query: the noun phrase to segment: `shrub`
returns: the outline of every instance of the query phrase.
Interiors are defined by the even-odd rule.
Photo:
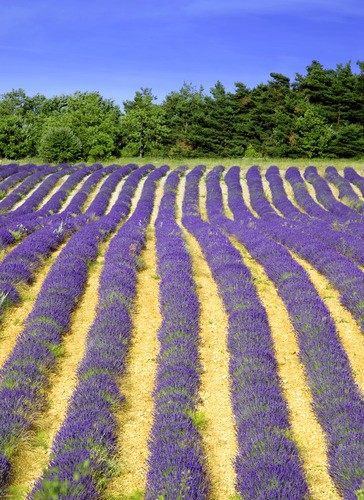
[[[59,126],[49,127],[44,133],[40,141],[38,152],[43,161],[57,163],[71,162],[80,159],[82,145],[80,140],[74,132],[69,127]]]

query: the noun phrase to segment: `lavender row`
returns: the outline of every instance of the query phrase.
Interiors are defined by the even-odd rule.
[[[360,176],[353,168],[349,167],[345,167],[344,172],[344,178],[353,184],[360,189],[362,196],[364,196],[364,177]]]
[[[11,458],[15,452],[21,436],[31,429],[36,416],[44,408],[46,401],[46,389],[50,371],[54,370],[57,363],[57,353],[59,353],[63,335],[69,328],[71,315],[84,289],[86,283],[89,263],[96,259],[99,243],[115,230],[118,223],[126,217],[131,201],[128,191],[126,196],[121,192],[120,196],[126,203],[126,210],[102,217],[98,221],[90,222],[71,237],[50,270],[39,293],[34,307],[26,322],[26,327],[20,335],[13,351],[5,363],[1,372],[0,387],[0,491],[5,489],[11,470]],[[137,170],[133,178],[135,188],[142,174],[148,172],[149,168]]]
[[[184,214],[183,224],[198,240],[218,287],[228,315],[228,346],[230,357],[231,397],[237,429],[238,453],[235,466],[237,475],[237,490],[242,497],[248,499],[273,499],[288,498],[303,499],[308,494],[308,490],[297,449],[290,436],[290,428],[287,404],[283,396],[274,355],[274,347],[265,310],[258,297],[252,282],[252,276],[243,262],[240,254],[220,230],[196,216]],[[222,204],[217,206],[214,199],[214,177],[219,178],[222,168],[217,168],[208,175],[207,186],[208,194],[207,207],[210,214],[217,210],[217,218],[222,216]],[[187,176],[186,191],[186,206],[191,205],[196,207],[196,186],[198,178],[193,171]]]
[[[8,192],[9,190],[34,173],[43,169],[45,166],[39,166],[32,164],[26,164],[21,167],[21,170],[19,169],[15,172],[3,180],[0,184],[0,192],[4,194]]]
[[[274,283],[279,294],[285,303],[291,320],[297,334],[300,358],[304,366],[313,398],[313,404],[316,415],[325,432],[328,444],[329,471],[338,489],[346,499],[354,499],[356,490],[361,487],[364,477],[364,400],[353,378],[349,361],[337,335],[335,324],[328,311],[302,267],[294,260],[286,249],[254,228],[251,219],[236,223],[210,210],[214,223],[235,236],[245,247],[256,261],[263,266],[268,276]],[[229,192],[229,200],[237,198],[241,188],[240,183],[226,175]],[[235,216],[238,203],[228,204]],[[292,239],[302,240],[302,236],[291,231]],[[215,203],[217,198],[218,187],[216,181],[214,189]],[[264,225],[275,228],[275,224]],[[316,252],[323,251],[317,246]],[[308,236],[302,246],[306,245]]]
[[[34,173],[25,179],[22,183],[0,202],[0,211],[3,213],[13,208],[13,206],[29,193],[30,190],[39,183],[47,176],[58,171],[59,167],[44,166],[45,167]]]
[[[19,172],[20,168],[19,164],[15,163],[11,163],[13,164],[2,165],[0,171],[0,181],[2,181],[6,179],[12,175],[18,172]]]
[[[52,223],[37,231],[31,234],[9,253],[0,264],[0,311],[6,304],[19,302],[19,295],[16,288],[17,283],[28,283],[32,281],[36,271],[41,265],[44,259],[53,251],[54,251],[65,238],[76,231],[81,227],[88,223],[92,214],[102,215],[106,208],[105,200],[102,194],[95,198],[89,208],[90,212],[88,216],[84,214],[78,217],[56,217],[52,218]],[[132,164],[118,169],[118,174],[112,180],[113,184],[109,183],[101,188],[99,194],[106,191],[109,197],[116,184],[120,179],[120,177],[127,175],[134,167]],[[96,179],[94,179],[93,184],[89,183],[90,190]]]
[[[7,216],[13,217],[14,216],[19,216],[33,212],[34,212],[41,203],[45,197],[61,178],[76,170],[72,168],[67,167],[66,169],[64,168],[46,177],[36,190],[29,196],[26,199],[20,206],[10,212]]]
[[[49,217],[49,212],[53,209],[56,213],[60,208],[60,201],[66,199],[68,191],[64,192],[62,188],[58,196],[58,192],[47,202],[45,206],[41,209],[31,214],[18,216],[11,216],[7,218],[3,218],[2,225],[0,228],[0,243],[1,247],[5,247],[15,243],[16,239],[22,238],[43,227],[47,224],[54,222],[56,220]],[[86,188],[86,182],[80,189],[76,196],[79,200],[79,206],[81,207],[87,197],[89,191],[96,185],[102,175],[96,173],[88,179],[89,188]],[[76,183],[84,177],[89,172],[89,168],[85,167],[70,176],[65,183],[72,182]],[[60,218],[58,217],[58,222],[67,219],[65,212]],[[92,172],[94,168],[90,167]],[[72,210],[68,213],[72,214]]]
[[[285,178],[291,184],[294,194],[295,199],[301,208],[307,212],[311,216],[316,217],[329,224],[330,224],[333,229],[349,233],[361,238],[364,238],[363,224],[360,220],[360,216],[356,214],[355,221],[346,219],[333,214],[315,202],[308,192],[304,181],[297,167],[291,167],[286,171]],[[345,205],[340,204],[348,210],[350,210]],[[326,182],[320,178],[324,183]]]
[[[72,498],[85,499],[99,498],[99,494],[111,474],[110,463],[116,453],[117,433],[117,426],[114,414],[123,397],[119,392],[118,381],[125,368],[125,361],[128,350],[132,326],[131,319],[131,310],[134,300],[139,253],[144,245],[146,230],[152,210],[156,183],[166,172],[169,167],[163,166],[151,173],[144,184],[142,194],[135,211],[113,238],[105,257],[105,263],[101,275],[99,289],[99,302],[97,308],[97,316],[88,333],[85,354],[78,370],[78,384],[69,404],[66,417],[52,445],[50,465],[37,483],[31,496],[45,498],[49,492],[49,482],[55,481],[60,486],[62,493],[61,498]],[[112,218],[117,215],[109,215],[103,218]]]
[[[169,174],[155,224],[158,273],[161,277],[159,293],[162,322],[158,334],[160,349],[154,394],[155,403],[153,426],[151,432],[149,467],[147,480],[146,499],[164,498],[165,500],[184,499],[206,499],[209,489],[200,433],[194,420],[199,400],[198,395],[201,369],[198,350],[199,338],[199,304],[192,274],[192,263],[181,230],[175,220],[176,191],[183,168]]]
[[[344,220],[354,220],[359,218],[359,214],[341,202],[337,201],[326,181],[317,173],[317,167],[311,166],[306,168],[304,174],[304,178],[314,187],[317,199],[325,208],[338,217]]]
[[[284,189],[282,180],[277,167],[269,167],[266,173],[266,177],[270,185],[273,203],[286,218],[276,216],[275,223],[286,228],[296,229],[301,232],[303,238],[308,235],[333,248],[341,254],[352,259],[359,265],[364,265],[364,247],[362,238],[356,236],[339,230],[333,230],[328,223],[319,219],[313,219],[302,213],[291,203]],[[255,168],[249,171],[251,176],[255,176],[256,180],[254,184],[255,196],[261,198],[263,202],[268,203],[265,199],[259,169]],[[258,211],[258,215],[265,219],[265,213]],[[239,176],[239,170],[237,166],[236,175]],[[252,184],[249,188],[253,189]]]
[[[324,225],[318,227],[322,229],[322,239],[312,237],[307,230],[302,232],[286,224],[274,223],[256,220],[256,227],[272,238],[296,252],[303,258],[309,262],[320,272],[327,277],[332,284],[339,290],[342,304],[352,313],[359,323],[364,332],[364,276],[362,272],[355,264],[352,259],[341,254],[326,243],[325,236],[329,237]],[[249,187],[256,190],[254,197],[263,198],[260,174],[258,170],[254,170],[255,183]],[[358,254],[363,251],[360,245],[355,238],[350,238],[348,242],[351,246],[348,253],[355,253],[357,260],[362,261],[362,257]],[[345,246],[346,240],[342,239],[338,246]]]
[[[285,178],[290,184],[294,192],[294,197],[299,206],[306,212],[309,216],[327,221],[330,223],[332,223],[338,219],[330,212],[324,209],[321,205],[317,204],[314,200],[310,195],[307,189],[304,179],[303,179],[299,170],[297,167],[289,167],[285,174]]]
[[[339,199],[343,199],[351,208],[357,212],[362,215],[364,212],[364,202],[359,197],[353,189],[349,181],[341,176],[337,171],[335,167],[330,166],[326,168],[325,172],[325,176],[326,180],[330,182],[336,186],[339,191],[338,195]]]

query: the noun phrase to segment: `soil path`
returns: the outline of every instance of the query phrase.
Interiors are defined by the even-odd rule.
[[[17,338],[24,328],[24,321],[30,313],[34,305],[36,299],[50,268],[64,247],[65,242],[47,259],[41,269],[37,272],[33,283],[29,285],[23,284],[18,287],[21,297],[21,301],[18,305],[9,307],[4,313],[0,321],[0,368],[2,367],[15,346]]]
[[[202,367],[200,392],[201,402],[199,409],[205,420],[205,424],[201,430],[202,440],[211,482],[211,499],[218,500],[226,500],[236,494],[235,485],[236,476],[233,462],[237,452],[237,442],[234,424],[235,424],[230,397],[229,358],[227,343],[228,319],[216,285],[207,263],[197,242],[184,228],[183,233],[192,258],[194,274],[200,305],[200,358]],[[178,193],[177,204],[180,215],[184,190],[184,179],[182,179]],[[201,184],[201,194],[205,193],[203,180]]]
[[[270,326],[275,349],[275,353],[278,365],[278,372],[282,382],[283,392],[289,408],[291,426],[294,440],[297,444],[303,463],[305,473],[312,499],[322,500],[339,499],[340,497],[327,470],[327,450],[324,433],[315,416],[311,407],[312,397],[307,384],[304,368],[299,360],[298,353],[299,349],[295,333],[286,309],[273,284],[269,279],[261,266],[255,261],[241,244],[232,238],[231,240],[241,253],[244,261],[251,271],[258,294],[266,310]]]
[[[133,329],[126,367],[126,371],[121,381],[120,386],[121,393],[125,395],[125,403],[121,409],[116,415],[119,427],[118,455],[117,460],[121,470],[121,474],[113,478],[109,483],[104,494],[104,498],[120,498],[121,493],[127,498],[138,498],[133,496],[145,490],[147,470],[147,462],[149,454],[148,441],[153,420],[153,409],[154,403],[153,392],[157,366],[156,360],[159,350],[157,335],[161,320],[161,316],[159,308],[159,283],[157,279],[157,268],[154,225],[163,191],[165,179],[162,179],[157,187],[154,206],[149,227],[148,226],[146,244],[141,254],[141,259],[144,268],[138,273],[135,306],[135,310],[133,314]],[[134,196],[135,204],[140,197],[140,192]]]
[[[52,442],[64,419],[67,411],[68,402],[77,384],[76,371],[85,351],[86,337],[89,329],[95,318],[95,310],[98,300],[98,284],[103,265],[105,252],[109,242],[102,242],[99,248],[99,254],[95,262],[91,265],[85,290],[72,317],[70,330],[63,340],[64,355],[60,360],[56,371],[50,375],[48,398],[48,407],[44,414],[39,418],[32,442],[23,445],[14,462],[13,477],[10,490],[14,495],[9,497],[14,499],[26,498],[26,493],[32,489],[36,480],[41,474],[42,470],[48,465],[51,446]],[[20,493],[25,495],[20,497]]]
[[[341,305],[339,292],[330,284],[329,280],[322,275],[310,264],[296,255],[291,253],[295,260],[305,269],[321,298],[329,310],[330,314],[335,322],[338,335],[343,346],[348,356],[353,372],[354,377],[361,391],[364,393],[364,337],[357,322],[348,310]]]
[[[51,190],[44,198],[40,203],[37,208],[38,210],[44,206],[50,199],[55,193],[57,193],[60,188],[63,184],[70,176],[70,174],[64,176],[60,179],[58,181],[54,187]]]

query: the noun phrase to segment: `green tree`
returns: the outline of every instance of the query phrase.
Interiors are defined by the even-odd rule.
[[[294,132],[296,149],[300,154],[310,158],[315,157],[323,157],[327,152],[328,146],[333,135],[332,128],[328,125],[326,121],[313,106],[308,106],[304,114],[296,119],[294,126]]]
[[[0,154],[9,158],[18,159],[27,156],[35,156],[37,149],[37,144],[41,129],[42,121],[42,114],[43,106],[46,101],[45,97],[39,94],[31,97],[27,96],[23,89],[14,89],[0,96]]]
[[[119,107],[114,104],[112,100],[105,99],[97,92],[76,92],[72,95],[68,96],[60,96],[53,98],[44,105],[44,113],[46,117],[43,123],[42,137],[47,132],[47,128],[58,127],[68,127],[78,137],[81,142],[81,158],[85,160],[92,161],[102,159],[119,154],[121,143],[121,131],[120,122],[121,112]]]
[[[59,126],[47,128],[40,141],[38,152],[43,161],[54,163],[60,163],[71,162],[80,159],[82,144],[80,140],[72,130],[69,127]]]
[[[27,136],[21,117],[9,115],[0,117],[0,157],[11,159],[16,159],[25,157],[28,154],[26,142]]]
[[[330,156],[346,158],[354,158],[352,157],[360,158],[364,157],[364,126],[357,124],[347,124],[341,126],[333,133],[333,137],[330,145],[329,152]]]
[[[197,156],[205,152],[203,134],[205,123],[205,96],[202,87],[196,88],[192,84],[184,83],[179,91],[174,91],[167,95],[163,101],[162,106],[165,112],[166,124],[170,131],[166,142],[170,156]]]
[[[169,130],[166,124],[164,108],[152,102],[157,98],[152,93],[151,89],[142,87],[141,91],[137,91],[133,100],[124,101],[125,114],[121,119],[121,129],[125,145],[122,152],[125,155],[138,155],[142,158],[147,154],[157,154],[163,152],[164,142],[169,134]]]

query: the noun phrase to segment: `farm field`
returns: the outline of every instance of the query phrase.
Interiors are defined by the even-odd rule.
[[[364,494],[364,166],[246,166],[177,166],[127,163],[107,165],[1,165],[0,175],[0,498],[14,499],[194,500],[283,499],[355,499]]]

